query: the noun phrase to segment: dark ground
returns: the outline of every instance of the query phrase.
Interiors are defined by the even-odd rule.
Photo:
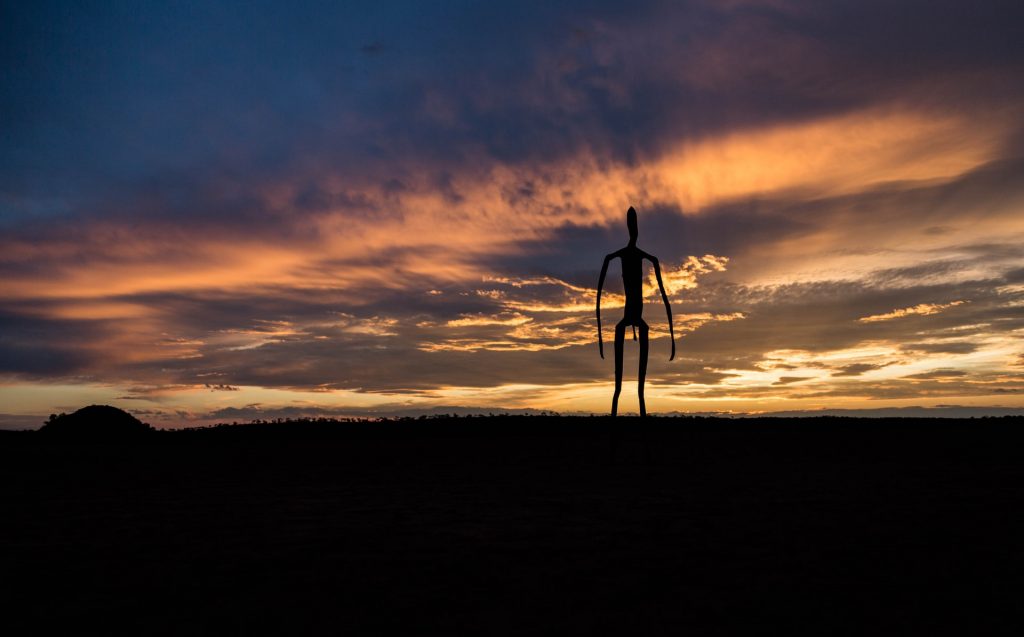
[[[612,462],[608,461],[608,418],[497,417],[368,424],[285,424],[156,433],[131,443],[63,443],[31,433],[0,433],[0,593],[4,608],[0,626],[6,635],[37,634],[51,622],[73,622],[79,633],[159,635],[308,634],[484,634],[591,633],[651,635],[780,634],[802,628],[822,634],[1021,634],[1024,585],[1024,421],[1017,419],[943,420],[807,420],[623,419]]]

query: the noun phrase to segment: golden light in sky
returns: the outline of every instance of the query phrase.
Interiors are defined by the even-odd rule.
[[[21,95],[2,154],[0,271],[3,426],[22,426],[89,402],[116,403],[162,426],[282,415],[373,415],[461,409],[605,412],[610,394],[610,361],[598,359],[593,308],[600,259],[626,242],[624,211],[632,204],[640,213],[640,246],[659,255],[678,326],[677,360],[670,364],[664,319],[655,304],[647,309],[653,340],[647,399],[651,412],[757,412],[956,405],[997,410],[1024,408],[1024,233],[1018,57],[992,57],[980,26],[964,24],[962,58],[956,63],[912,20],[903,31],[906,40],[866,44],[844,37],[826,8],[803,3],[707,3],[639,8],[626,20],[587,8],[565,9],[566,38],[537,37],[558,24],[509,23],[515,45],[449,57],[422,33],[370,52],[333,45],[310,61],[287,48],[259,53],[277,60],[219,61],[208,83],[160,65],[159,51],[179,51],[174,34],[157,33],[146,55],[128,38],[110,44],[134,62],[123,68],[65,66],[5,82],[4,96]],[[603,307],[613,314],[623,303],[613,271]],[[93,74],[110,89],[82,95],[78,73]],[[159,95],[145,77],[162,78],[178,92]],[[46,46],[61,47],[75,35],[54,33]],[[648,280],[648,301],[657,302],[656,286]],[[254,95],[233,80],[248,76]],[[625,376],[637,363],[629,348]],[[459,31],[444,41],[460,47]]]

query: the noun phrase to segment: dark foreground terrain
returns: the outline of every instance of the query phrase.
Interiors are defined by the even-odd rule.
[[[40,634],[51,622],[73,622],[76,634],[200,635],[285,634],[485,634],[590,633],[651,635],[780,634],[802,628],[825,634],[1021,634],[1024,590],[1024,423],[1020,419],[926,420],[620,419],[609,457],[609,418],[493,417],[374,423],[291,423],[155,433],[130,442],[60,442],[32,432],[0,434],[0,590],[3,634]]]

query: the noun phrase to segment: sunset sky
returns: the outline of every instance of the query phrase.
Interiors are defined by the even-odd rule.
[[[625,211],[632,204],[639,212],[639,247],[659,256],[676,320],[677,358],[670,363],[664,309],[651,286],[645,316],[653,329],[646,405],[651,412],[735,412],[963,406],[997,414],[1024,402],[1024,2],[806,2],[739,0],[683,2],[103,2],[4,2],[0,26],[0,427],[38,427],[48,414],[97,403],[117,405],[160,427],[290,416],[358,416],[517,409],[605,413],[610,407],[613,357],[598,358],[593,303],[602,258],[626,243]],[[604,305],[606,345],[621,311],[621,281],[615,264]],[[636,412],[636,344],[629,340],[621,410]]]

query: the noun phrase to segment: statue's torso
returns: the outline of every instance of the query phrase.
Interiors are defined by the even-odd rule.
[[[624,319],[633,320],[641,320],[643,307],[643,263],[644,253],[634,246],[628,246],[619,252],[625,298],[625,306]]]

